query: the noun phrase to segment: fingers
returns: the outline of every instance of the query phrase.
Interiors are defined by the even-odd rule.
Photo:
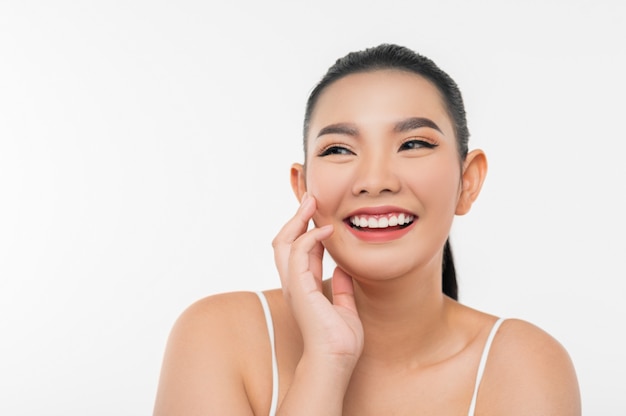
[[[309,221],[312,217],[316,207],[314,198],[309,197],[306,193],[302,199],[300,206],[295,214],[281,229],[272,242],[275,260],[278,270],[281,276],[287,271],[288,259],[291,246],[298,237],[307,231]]]
[[[299,208],[296,213],[282,228],[272,242],[276,265],[284,288],[291,285],[285,280],[299,277],[305,280],[305,292],[321,287],[322,260],[324,249],[321,242],[332,234],[333,228],[329,225],[307,231],[308,225],[316,209],[316,200],[305,193]]]
[[[334,305],[343,307],[351,311],[357,312],[354,294],[353,278],[340,268],[336,267],[333,274],[332,281],[332,297]]]
[[[332,235],[334,230],[332,224],[308,230],[308,224],[316,210],[316,200],[312,197],[305,197],[296,213],[281,229],[273,241],[276,265],[281,279],[283,295],[297,323],[310,356],[332,356],[352,359],[361,353],[363,342],[363,329],[356,309],[352,279],[343,270],[336,268],[332,281],[334,306],[325,295],[322,289],[323,270],[322,259],[324,252],[323,241]]]
[[[302,287],[306,292],[321,289],[322,255],[324,249],[321,242],[332,234],[333,230],[332,225],[327,225],[322,227],[313,229],[300,236],[291,245],[287,268],[289,276],[301,276],[301,281]]]
[[[296,238],[307,230],[308,224],[314,213],[316,208],[316,202],[314,198],[305,193],[301,201],[301,203],[295,215],[284,225],[275,238],[273,242],[273,245],[284,243],[292,243]]]

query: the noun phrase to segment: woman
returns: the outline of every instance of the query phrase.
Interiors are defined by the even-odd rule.
[[[468,151],[468,132],[461,94],[453,80],[430,60],[398,45],[382,45],[339,58],[312,92],[307,104],[304,126],[305,163],[291,166],[291,186],[302,205],[275,237],[273,245],[282,288],[261,293],[225,293],[200,300],[185,311],[174,326],[165,355],[154,415],[428,415],[580,415],[578,380],[568,354],[556,340],[532,324],[516,319],[504,320],[457,303],[455,271],[447,238],[455,215],[466,215],[478,195],[487,171],[486,157],[481,150]],[[322,280],[322,256],[326,250],[338,265],[330,279]]]

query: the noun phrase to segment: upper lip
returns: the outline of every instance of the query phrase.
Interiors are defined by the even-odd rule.
[[[366,207],[360,208],[349,213],[346,218],[350,218],[355,216],[364,215],[373,215],[394,214],[398,214],[403,213],[406,215],[418,216],[414,213],[402,208],[394,206],[378,206],[376,207]]]

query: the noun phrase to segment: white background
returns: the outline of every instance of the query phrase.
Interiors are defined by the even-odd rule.
[[[400,43],[430,57],[457,80],[465,96],[473,147],[485,149],[491,168],[481,197],[469,215],[457,218],[452,234],[463,303],[494,314],[530,320],[556,337],[569,350],[579,375],[585,415],[625,415],[624,376],[626,372],[624,238],[626,50],[626,3],[618,1],[366,2],[284,2],[268,0],[215,5],[206,1],[0,1],[0,415],[149,415],[152,408],[165,342],[174,320],[191,302],[221,291],[266,289],[278,286],[270,240],[297,207],[287,180],[290,163],[301,160],[301,123],[307,94],[335,59],[350,51],[385,42]]]

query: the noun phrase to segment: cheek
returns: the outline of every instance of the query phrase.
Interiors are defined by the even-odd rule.
[[[328,224],[336,214],[340,205],[342,199],[349,190],[349,175],[340,175],[335,173],[333,169],[326,168],[320,169],[314,163],[308,167],[306,176],[307,184],[307,192],[317,200],[317,210],[313,217],[314,222],[319,226]]]
[[[427,211],[434,211],[443,215],[449,215],[455,211],[459,193],[460,179],[460,167],[450,169],[452,166],[459,166],[456,160],[433,160],[433,163],[421,166],[420,171],[415,173],[412,180],[410,182],[414,192],[424,204]]]

